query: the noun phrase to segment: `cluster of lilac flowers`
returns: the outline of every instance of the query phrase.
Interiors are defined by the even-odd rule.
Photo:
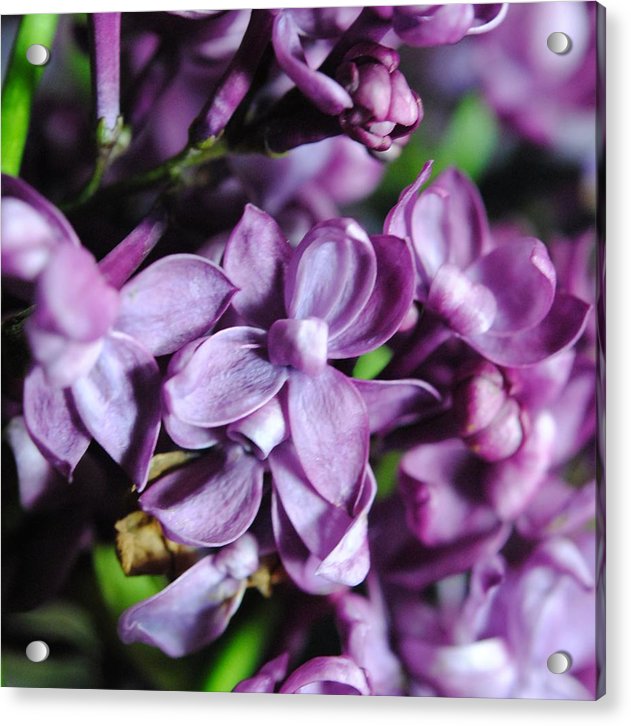
[[[600,692],[596,637],[596,596],[602,563],[596,559],[596,354],[594,230],[572,239],[538,239],[522,224],[492,225],[479,190],[466,174],[451,166],[435,176],[429,160],[377,225],[339,214],[339,207],[363,199],[377,186],[385,163],[403,148],[430,110],[406,78],[400,49],[451,47],[469,35],[500,54],[513,8],[499,4],[160,13],[148,16],[95,15],[89,20],[98,152],[106,164],[100,186],[63,211],[22,178],[2,175],[2,272],[6,290],[24,304],[12,320],[29,355],[12,369],[5,395],[6,439],[14,452],[22,508],[56,518],[61,505],[74,508],[77,488],[100,493],[81,501],[81,524],[57,579],[60,586],[78,551],[104,535],[92,524],[113,475],[124,482],[128,501],[156,522],[165,541],[188,553],[189,561],[163,590],[125,610],[117,628],[123,643],[146,643],[177,659],[230,635],[231,621],[247,598],[265,596],[299,604],[298,616],[279,627],[265,664],[236,686],[235,691],[379,695],[420,695],[591,699]],[[336,626],[339,650],[305,655],[305,636],[323,616]],[[133,225],[108,211],[111,197],[128,200],[140,191]],[[546,669],[546,658],[559,649],[572,654],[571,670],[559,676]],[[375,376],[361,377],[357,365],[378,351],[388,359]],[[387,492],[381,474],[384,460],[396,460],[395,489]],[[532,131],[532,108],[506,110]],[[132,80],[122,91],[121,64]],[[488,92],[498,91],[489,67]]]

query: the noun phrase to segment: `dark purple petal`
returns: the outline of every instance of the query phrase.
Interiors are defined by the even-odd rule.
[[[348,657],[342,656],[323,656],[314,658],[301,666],[291,674],[280,688],[280,693],[316,693],[320,692],[353,695],[371,695],[364,671]],[[320,691],[319,688],[325,688],[330,684],[335,690]]]
[[[375,250],[368,236],[354,220],[341,218],[320,223],[313,227],[297,248],[288,267],[285,285],[285,299],[288,315],[293,318],[319,318],[328,322],[330,338],[339,334],[355,320],[370,298],[375,285],[377,270]]]
[[[591,309],[589,305],[574,297],[561,293],[557,293],[548,315],[537,325],[532,328],[505,336],[496,335],[491,332],[479,335],[467,336],[467,342],[485,357],[500,365],[518,367],[538,363],[560,351],[571,346],[581,335]]]
[[[285,678],[287,670],[289,658],[289,653],[283,653],[265,664],[253,677],[242,681],[232,690],[235,692],[257,692],[272,693],[279,682]]]
[[[467,269],[466,274],[467,278],[486,287],[493,295],[498,306],[491,329],[493,333],[507,333],[532,327],[540,322],[549,311],[554,298],[556,283],[556,273],[545,246],[539,241],[533,238],[514,241],[497,248],[480,259]]]
[[[262,497],[263,469],[257,459],[246,454],[241,447],[235,445],[224,448],[218,446],[202,457],[162,477],[150,486],[140,498],[141,507],[159,520],[168,536],[176,541],[195,546],[221,546],[234,541],[248,529],[258,511]]]
[[[247,322],[267,328],[276,320],[286,317],[282,295],[285,271],[292,253],[290,245],[274,219],[265,212],[248,203],[241,219],[234,229],[226,245],[223,262],[223,266],[229,278],[239,289],[232,300],[232,304]]]
[[[368,417],[363,399],[350,381],[341,373],[327,365],[324,372],[315,379],[293,371],[288,383],[288,409],[291,434],[300,461],[308,478],[318,493],[333,504],[350,511],[357,498],[361,475],[367,462],[369,431]]]
[[[164,385],[164,396],[169,411],[184,422],[203,427],[219,426],[243,418],[267,403],[280,389],[287,378],[286,369],[271,364],[266,357],[266,337],[264,331],[246,327],[236,327],[220,331],[196,347],[185,364]]]
[[[228,306],[235,289],[222,270],[210,261],[192,254],[177,254],[162,258],[137,275],[122,288],[119,314],[114,327],[134,338],[156,356],[172,353],[209,331]]]
[[[214,555],[209,555],[193,566],[158,594],[133,606],[124,612],[119,621],[118,631],[123,643],[141,642],[159,648],[171,657],[179,657],[198,650],[213,641],[222,634],[239,606],[245,590],[244,582],[226,576],[225,570],[216,567]]]
[[[351,325],[336,335],[329,335],[329,358],[348,358],[358,356],[375,349],[386,341],[396,332],[412,304],[415,288],[415,282],[413,258],[406,242],[397,237],[383,235],[371,238],[377,261],[377,275],[373,290],[362,310]]]
[[[297,27],[290,13],[281,11],[275,20],[272,39],[277,60],[280,66],[296,85],[314,104],[323,113],[336,116],[346,108],[350,108],[354,105],[348,93],[333,79],[309,67],[301,43]]]
[[[160,402],[160,376],[158,367],[153,357],[136,341],[122,333],[114,332],[105,338],[102,352],[91,372],[72,386],[72,396],[83,423],[95,439],[128,474],[140,491],[145,487],[150,460],[154,452],[160,426],[161,409]]]
[[[24,419],[30,435],[47,460],[67,479],[71,479],[74,469],[87,450],[90,442],[90,436],[77,413],[69,391],[48,385],[41,367],[35,367],[27,376],[24,383]]]
[[[420,189],[430,178],[432,171],[433,161],[428,161],[424,165],[416,180],[402,191],[396,205],[391,209],[386,217],[384,224],[384,233],[406,239],[411,240],[411,224],[413,211]]]
[[[440,400],[440,394],[430,384],[423,381],[410,379],[393,381],[377,380],[365,380],[353,379],[353,384],[362,397],[367,408],[371,433],[384,433],[395,427],[404,426],[422,416],[428,407]]]

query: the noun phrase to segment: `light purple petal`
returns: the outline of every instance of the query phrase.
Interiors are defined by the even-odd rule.
[[[195,450],[208,448],[221,440],[216,429],[196,426],[182,422],[176,417],[168,412],[163,414],[163,423],[166,430],[169,435],[174,442],[185,449]]]
[[[94,438],[127,473],[140,490],[145,486],[151,457],[154,451],[160,427],[161,408],[160,403],[160,376],[158,367],[153,357],[133,339],[121,333],[114,332],[106,337],[101,355],[91,372],[72,386],[72,397],[83,422]]]
[[[237,327],[224,330],[208,338],[194,349],[183,366],[164,385],[163,392],[168,410],[183,422],[203,427],[220,426],[240,419],[254,412],[276,395],[287,379],[287,370],[270,364],[266,355],[266,337],[264,331],[247,327]]]
[[[328,366],[320,376],[313,378],[293,371],[288,383],[288,410],[291,433],[298,457],[307,476],[318,493],[331,503],[350,511],[357,498],[362,473],[367,462],[369,431],[368,417],[363,399],[350,381],[337,370]]]
[[[235,692],[249,692],[272,693],[279,682],[285,678],[287,670],[289,658],[289,654],[285,652],[267,663],[253,676],[240,682],[233,690]]]
[[[158,594],[133,606],[124,612],[119,621],[118,631],[123,643],[141,642],[159,648],[170,657],[179,657],[198,650],[213,641],[223,633],[240,604],[245,588],[242,582],[226,576],[225,572],[215,566],[214,555],[209,555],[193,566]]]
[[[405,43],[414,47],[428,47],[456,43],[464,37],[474,23],[474,6],[468,2],[450,5],[424,6],[412,6],[395,8],[395,14],[393,20],[393,29]]]
[[[246,322],[267,328],[276,320],[286,317],[282,294],[286,267],[293,252],[286,238],[273,218],[265,212],[248,203],[241,219],[232,232],[225,248],[223,266],[229,278],[239,289],[232,300],[232,304]]]
[[[370,239],[359,225],[352,219],[338,219],[320,223],[313,227],[296,250],[287,271],[285,287],[285,299],[289,318],[319,318],[329,323],[329,337],[334,337],[350,325],[357,317],[368,301],[374,289],[377,273],[376,254]]]
[[[353,102],[348,93],[333,79],[309,67],[301,43],[297,27],[289,12],[280,12],[274,23],[272,39],[277,61],[280,66],[296,85],[315,105],[322,112],[329,115],[337,115],[347,108],[352,108]]]
[[[251,414],[229,425],[227,429],[228,437],[252,449],[255,456],[262,460],[266,459],[274,448],[287,438],[288,432],[284,414],[278,397],[274,397],[266,404]]]
[[[162,258],[137,275],[122,288],[120,308],[115,328],[134,338],[156,356],[172,353],[209,331],[228,306],[235,289],[222,270],[210,261],[192,254],[177,254]]]
[[[339,694],[356,695],[371,695],[364,671],[350,658],[343,656],[320,656],[312,659],[295,670],[287,679],[280,689],[279,693],[294,693],[307,692],[316,693],[320,690],[312,690],[320,685],[330,684],[340,686],[334,692]],[[324,693],[331,693],[329,689]]]
[[[371,433],[384,433],[396,427],[406,425],[421,417],[435,403],[440,400],[440,395],[434,387],[424,381],[412,379],[391,381],[387,380],[367,380],[353,379],[352,383],[361,395],[367,408]]]
[[[557,293],[549,313],[539,324],[532,328],[505,336],[496,335],[491,332],[479,335],[467,336],[467,342],[485,357],[500,365],[518,367],[538,363],[560,351],[571,346],[581,335],[591,309],[589,305],[572,296],[561,293]]]
[[[406,242],[398,237],[380,235],[371,238],[377,261],[377,275],[372,293],[360,313],[350,326],[336,335],[329,335],[329,358],[348,358],[358,356],[373,350],[388,340],[397,330],[412,304],[415,288],[414,264],[411,252]]]
[[[497,248],[480,259],[467,269],[466,275],[470,280],[483,285],[492,292],[498,306],[491,330],[495,333],[506,333],[532,327],[540,322],[548,312],[553,302],[556,284],[556,273],[545,247],[537,238],[516,240]]]
[[[384,233],[406,239],[411,240],[411,224],[413,211],[420,189],[431,177],[433,161],[428,161],[424,165],[416,180],[402,191],[396,205],[391,209],[386,217],[384,224]]]
[[[41,367],[34,367],[24,381],[24,396],[23,401],[25,422],[30,435],[44,456],[64,477],[71,479],[73,471],[87,450],[90,442],[90,437],[75,408],[69,391],[49,386]]]
[[[221,546],[234,541],[246,531],[256,516],[261,502],[263,481],[263,468],[257,459],[245,453],[241,447],[233,445],[224,449],[220,446],[210,450],[208,454],[162,477],[151,485],[141,497],[140,502],[143,510],[158,518],[169,538],[194,546]]]
[[[49,263],[39,277],[36,294],[36,310],[33,316],[34,324],[45,330],[61,334],[70,340],[84,343],[95,341],[109,330],[116,316],[119,303],[118,292],[105,282],[92,255],[84,248],[67,245],[61,245],[52,255]]]

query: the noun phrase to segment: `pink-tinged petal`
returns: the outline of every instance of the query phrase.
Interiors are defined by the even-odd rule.
[[[320,318],[328,323],[330,338],[334,337],[352,324],[368,301],[374,289],[377,273],[376,254],[369,237],[355,221],[350,219],[335,219],[315,225],[305,237],[296,250],[288,267],[285,286],[285,300],[289,318]]]
[[[497,303],[491,291],[482,284],[472,282],[459,268],[451,264],[445,264],[438,269],[430,285],[427,300],[428,307],[437,315],[453,330],[463,336],[480,335],[486,333],[493,326],[497,311]]]
[[[362,474],[368,457],[369,424],[366,408],[361,396],[351,382],[337,370],[328,366],[320,376],[313,378],[293,371],[288,383],[288,410],[291,433],[298,457],[309,480],[320,495],[333,504],[350,512],[357,498]]]
[[[498,521],[480,493],[482,465],[468,450],[460,440],[452,440],[418,446],[406,454],[401,461],[400,483],[402,496],[406,507],[406,517],[409,528],[419,540],[426,545],[434,547],[454,542],[464,537],[480,535],[492,528]]]
[[[223,266],[229,278],[239,289],[232,300],[232,304],[246,322],[267,328],[276,320],[286,317],[282,295],[285,271],[292,254],[292,249],[286,238],[273,218],[265,212],[248,203],[245,208],[243,215],[231,234],[224,251]]]
[[[99,262],[99,269],[104,279],[113,287],[120,289],[151,252],[165,231],[166,223],[164,213],[160,210],[151,213],[145,218],[118,244]]]
[[[162,477],[151,485],[140,499],[141,508],[159,520],[168,536],[176,541],[195,546],[221,546],[234,541],[246,531],[256,516],[261,502],[263,481],[263,469],[258,460],[247,454],[238,445],[225,448],[217,447],[204,456]]]
[[[377,275],[372,293],[361,311],[352,324],[340,333],[329,336],[329,358],[348,358],[358,356],[373,350],[384,343],[396,332],[412,305],[415,288],[414,262],[408,245],[404,240],[397,237],[381,235],[371,238],[377,261]]]
[[[515,660],[506,641],[500,638],[493,638],[462,645],[434,645],[419,638],[408,637],[401,640],[400,651],[404,664],[414,677],[432,685],[439,695],[451,697],[509,698],[518,676]]]
[[[581,335],[592,307],[573,296],[557,293],[548,315],[537,325],[532,328],[507,335],[496,335],[491,331],[484,334],[467,336],[466,341],[485,357],[497,364],[514,367],[526,366],[538,363],[571,346]]]
[[[569,575],[584,589],[589,590],[594,588],[595,584],[593,563],[590,565],[577,545],[570,539],[559,537],[552,537],[542,542],[528,562],[534,564],[542,564],[555,570],[558,575]]]
[[[464,37],[470,29],[474,22],[474,5],[469,3],[451,5],[398,7],[393,18],[393,28],[397,35],[407,44],[414,47],[431,47],[439,45],[456,43]]]
[[[160,376],[158,367],[153,357],[135,340],[121,333],[113,332],[105,338],[102,353],[91,372],[72,386],[72,396],[83,423],[95,439],[116,462],[120,464],[140,490],[145,486],[151,457],[154,451],[160,427],[161,408],[160,403]]]
[[[28,510],[34,509],[57,493],[64,482],[40,451],[33,441],[26,427],[23,417],[14,417],[5,428],[4,435],[13,453],[17,471],[20,503],[23,509]]]
[[[537,495],[515,524],[521,536],[531,539],[537,539],[548,536],[561,535],[569,535],[578,531],[596,517],[596,499],[597,495],[595,482],[591,482],[578,489],[559,479],[553,478],[547,478],[538,491]]]
[[[502,23],[508,12],[509,7],[509,3],[490,3],[486,5],[475,4],[475,18],[472,27],[467,31],[467,35],[474,35],[486,33],[494,29]]]
[[[401,192],[397,204],[391,209],[386,217],[384,224],[384,233],[405,239],[411,240],[412,214],[421,188],[429,179],[432,173],[433,161],[428,161],[424,165],[419,175],[415,181]]]
[[[124,612],[119,621],[118,631],[123,643],[141,642],[159,648],[170,657],[179,657],[198,650],[210,643],[222,634],[239,606],[245,590],[244,583],[227,576],[223,570],[216,567],[214,555],[209,555],[198,562],[158,594],[133,606]]]
[[[40,364],[49,385],[59,388],[67,388],[80,378],[88,374],[100,356],[103,345],[103,338],[99,338],[95,341],[85,343],[71,341],[66,337],[57,333],[48,331],[39,326],[35,315],[26,321],[25,329],[33,358]]]
[[[333,79],[309,67],[301,43],[297,27],[289,12],[281,12],[275,19],[272,38],[276,59],[279,65],[296,85],[314,104],[323,113],[336,116],[347,108],[352,108],[353,102],[348,93]]]
[[[489,466],[484,475],[484,483],[486,495],[499,517],[505,521],[512,521],[524,511],[544,481],[550,464],[555,444],[556,428],[554,421],[548,413],[544,412],[533,422],[532,430],[518,451],[510,458]]]
[[[272,520],[274,536],[278,553],[285,570],[294,583],[305,592],[316,595],[325,595],[339,590],[344,587],[316,574],[317,569],[321,563],[320,559],[309,551],[296,531],[285,511],[278,495],[273,490],[272,495]]]
[[[257,674],[250,678],[242,681],[232,690],[235,692],[248,692],[273,693],[277,684],[285,678],[287,670],[289,658],[289,654],[285,652],[261,667]]]
[[[133,337],[155,356],[170,354],[178,350],[184,345],[207,333],[227,308],[235,289],[222,270],[210,261],[192,254],[177,254],[162,258],[137,275],[122,288],[119,314],[115,325],[116,329]]]
[[[35,302],[37,307],[33,317],[34,323],[41,328],[64,335],[70,340],[84,343],[95,341],[109,330],[115,319],[119,303],[118,292],[107,284],[100,273],[94,257],[84,248],[67,245],[61,245],[52,255],[48,264],[38,279]]]
[[[507,333],[533,327],[543,319],[550,309],[554,298],[556,283],[556,273],[545,246],[538,239],[528,238],[513,241],[495,249],[475,262],[466,271],[466,277],[490,290],[496,301],[497,309],[491,330],[495,333]]]
[[[61,212],[23,180],[3,174],[2,179],[2,270],[3,274],[31,281],[44,269],[50,255],[57,245],[66,244],[79,247],[80,243],[74,230]]]
[[[227,429],[228,437],[248,448],[252,448],[254,455],[261,460],[266,459],[274,448],[287,438],[288,432],[284,414],[278,397],[274,397],[270,401],[253,413],[229,425]]]
[[[354,695],[371,695],[364,671],[350,658],[343,656],[320,656],[312,659],[301,666],[292,673],[280,688],[280,693],[320,693]]]
[[[385,433],[394,428],[406,425],[421,417],[440,400],[440,395],[434,387],[424,381],[411,379],[394,381],[386,380],[368,380],[352,379],[353,384],[362,397],[367,408],[371,433]]]
[[[233,422],[254,412],[277,394],[287,379],[287,371],[283,368],[272,365],[267,358],[265,331],[247,327],[237,327],[224,330],[208,338],[190,352],[185,363],[179,366],[176,374],[169,378],[162,389],[168,410],[183,422],[202,427],[214,427]]]
[[[77,412],[69,391],[52,387],[47,382],[41,367],[34,367],[25,379],[23,401],[25,422],[30,435],[46,459],[67,479],[71,479],[73,471],[87,450],[90,442],[90,437]]]

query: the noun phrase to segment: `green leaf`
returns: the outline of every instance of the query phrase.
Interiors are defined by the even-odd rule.
[[[266,600],[253,615],[240,624],[233,622],[223,638],[227,642],[219,649],[208,674],[205,678],[201,690],[213,692],[224,692],[231,691],[241,681],[252,676],[260,665],[278,619],[277,605],[270,600]]]
[[[392,350],[386,346],[382,346],[358,358],[352,373],[353,377],[365,380],[370,380],[375,378],[387,365],[390,361],[393,355]]]
[[[377,498],[380,499],[386,498],[392,494],[396,488],[399,463],[402,457],[402,452],[396,451],[390,451],[381,456],[378,463],[373,468],[377,484]]]
[[[124,574],[113,546],[97,545],[93,551],[93,565],[101,594],[109,610],[117,617],[125,610],[140,601],[156,594],[166,587],[168,580],[162,576],[145,575],[141,576],[128,576]]]
[[[33,44],[40,44],[50,48],[54,39],[58,21],[58,14],[40,14],[38,15],[24,15],[16,36],[2,92],[2,120],[1,124],[2,138],[2,158],[1,163],[2,171],[15,176],[19,173],[30,123],[32,103],[45,66],[36,66],[29,63],[26,57],[26,50]]]

